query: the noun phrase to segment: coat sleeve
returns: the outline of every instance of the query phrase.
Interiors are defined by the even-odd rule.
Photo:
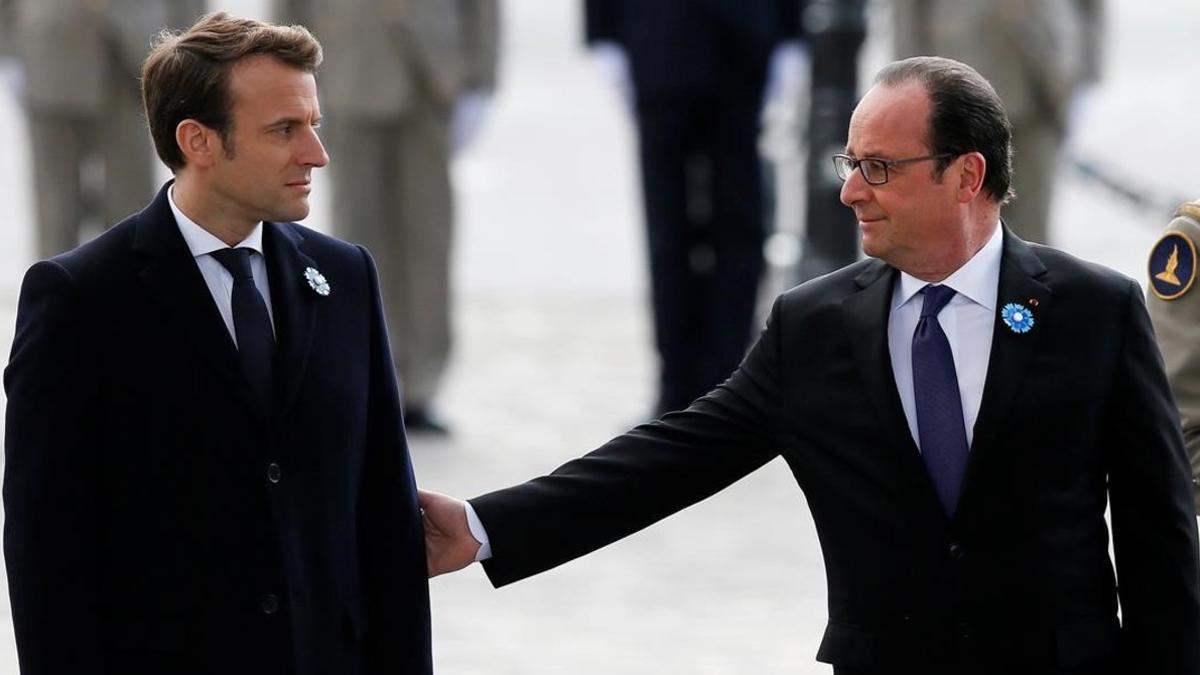
[[[1125,336],[1110,410],[1109,481],[1112,532],[1122,616],[1122,649],[1128,668],[1122,671],[1182,675],[1200,672],[1200,570],[1197,559],[1197,522],[1190,489],[1190,471],[1179,431],[1178,419],[1146,309],[1138,286],[1130,281]]]
[[[360,247],[369,279],[370,325],[370,352],[367,444],[358,502],[359,556],[362,568],[363,594],[367,609],[367,651],[369,675],[391,673],[432,674],[430,613],[423,527],[420,516],[414,475],[405,437],[397,385],[385,327],[376,269],[368,253]]]
[[[21,289],[14,341],[4,380],[7,396],[3,495],[5,512],[4,549],[18,656],[23,675],[84,675],[104,672],[99,639],[97,547],[99,539],[96,515],[98,460],[88,440],[96,427],[95,413],[98,403],[97,355],[87,353],[88,336],[74,282],[64,268],[51,261],[37,264],[27,273]]]
[[[482,565],[496,587],[545,571],[623,538],[720,491],[770,461],[778,454],[780,391],[779,356],[780,332],[777,306],[762,336],[730,379],[685,410],[637,427],[587,455],[565,464],[548,475],[470,500],[486,529],[494,555]]]

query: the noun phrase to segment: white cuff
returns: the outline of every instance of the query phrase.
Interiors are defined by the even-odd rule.
[[[469,529],[471,534],[480,545],[475,557],[475,562],[481,562],[492,557],[492,553],[489,539],[486,530],[473,508],[467,500],[463,502]]]

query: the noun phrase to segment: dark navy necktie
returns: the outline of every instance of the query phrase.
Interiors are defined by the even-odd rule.
[[[274,347],[274,337],[270,319],[265,302],[253,280],[249,257],[255,252],[246,248],[230,248],[214,251],[210,254],[227,269],[233,277],[232,300],[232,312],[239,357],[244,372],[253,390],[254,397],[262,403],[265,409],[269,409],[271,400]]]
[[[968,446],[958,381],[949,342],[937,319],[938,314],[956,293],[950,287],[929,285],[922,290],[924,297],[920,318],[912,338],[912,369],[919,441],[923,460],[947,515],[954,515],[967,462]]]

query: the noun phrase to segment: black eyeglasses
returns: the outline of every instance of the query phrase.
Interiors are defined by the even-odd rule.
[[[843,181],[847,180],[856,167],[861,171],[863,178],[868,184],[876,186],[886,184],[889,179],[888,169],[897,165],[920,161],[942,159],[953,157],[955,153],[943,153],[939,154],[890,160],[870,157],[864,158],[857,158],[844,154],[837,154],[832,157],[836,173]]]

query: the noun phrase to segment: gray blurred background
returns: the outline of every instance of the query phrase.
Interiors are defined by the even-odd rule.
[[[501,82],[480,139],[453,164],[459,214],[454,249],[456,351],[440,403],[455,431],[450,437],[416,437],[411,444],[420,485],[466,498],[540,474],[606,440],[640,418],[653,404],[655,366],[646,301],[645,257],[632,123],[621,101],[582,48],[580,6],[574,1],[503,0]],[[493,590],[478,567],[431,581],[437,671],[448,674],[829,673],[813,660],[825,621],[824,564],[804,501],[782,462],[777,461],[714,498],[597,554],[498,592]],[[1200,197],[1200,40],[1200,5],[1193,0],[1114,0],[1109,3],[1103,78],[1069,141],[1070,152],[1154,202],[1142,206],[1064,163],[1051,222],[1051,241],[1064,249],[1142,280],[1146,258],[1176,199]],[[25,118],[11,90],[0,87],[0,197],[6,221],[0,232],[0,346],[9,351],[21,273],[33,262],[33,188]],[[791,261],[788,238],[803,211],[801,155],[784,154],[776,169],[780,180],[778,227],[785,235],[772,246],[774,262]],[[864,82],[891,54],[888,2],[877,0],[869,5],[870,30],[860,63]],[[6,592],[0,600],[0,675],[18,673]],[[328,184],[318,171],[309,226],[328,231]],[[268,19],[266,0],[210,1],[208,7]],[[781,290],[789,276],[786,267],[774,270],[766,296]]]

